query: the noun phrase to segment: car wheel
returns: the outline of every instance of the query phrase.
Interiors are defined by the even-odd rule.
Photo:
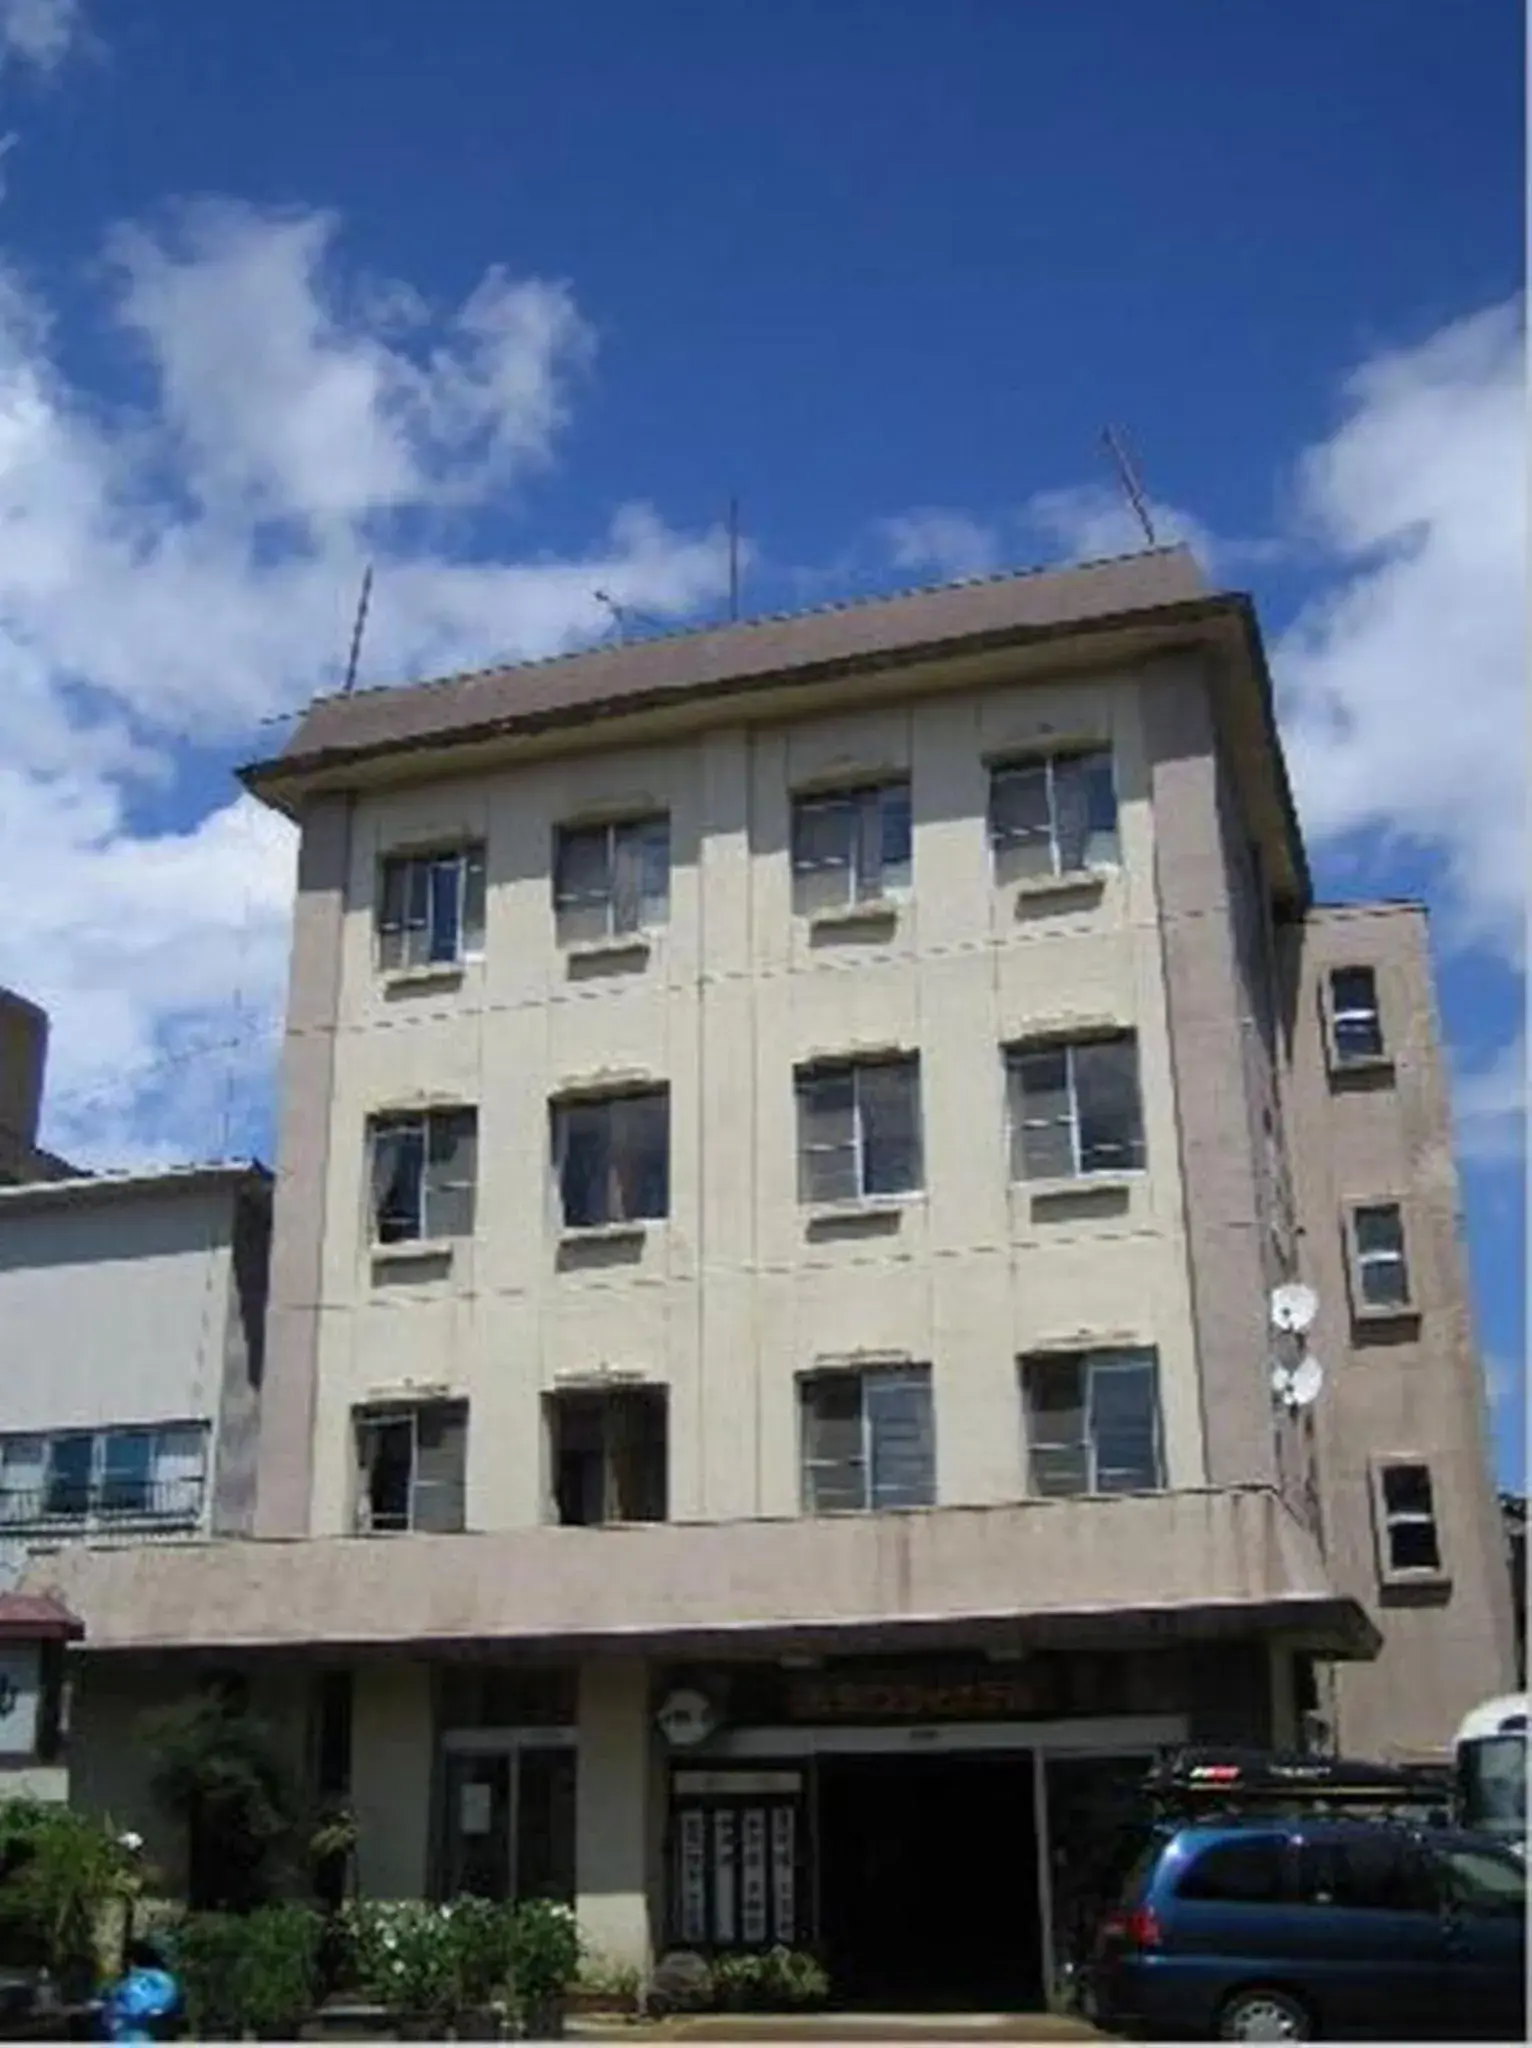
[[[1226,2000],[1219,2014],[1218,2037],[1223,2040],[1256,2042],[1275,2041],[1306,2041],[1314,2038],[1315,2031],[1310,2013],[1301,2001],[1288,1993],[1274,1988],[1254,1986],[1238,1990]]]

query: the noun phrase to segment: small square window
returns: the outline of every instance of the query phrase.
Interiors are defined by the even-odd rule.
[[[1116,864],[1119,858],[1118,809],[1111,751],[1099,749],[1085,752],[1051,755],[997,767],[991,772],[989,830],[996,880],[1002,884],[1038,877],[1065,876]]]
[[[918,1508],[935,1503],[935,1452],[930,1367],[916,1366],[815,1373],[800,1382],[803,1505],[809,1514]]]
[[[385,972],[453,966],[483,953],[485,922],[485,858],[483,846],[475,844],[428,854],[387,857],[382,864],[376,916],[378,965]]]
[[[1385,1578],[1439,1577],[1443,1571],[1443,1559],[1435,1509],[1433,1481],[1429,1466],[1423,1461],[1396,1460],[1380,1465],[1375,1472],[1375,1492],[1379,1529],[1380,1565]]]
[[[865,1200],[917,1191],[923,1183],[918,1056],[828,1064],[802,1069],[797,1073],[799,1202],[809,1206]]]
[[[474,1226],[477,1138],[477,1112],[470,1108],[374,1117],[370,1124],[372,1241],[380,1246],[470,1236]]]
[[[1413,1302],[1402,1211],[1396,1202],[1356,1206],[1351,1219],[1356,1300],[1363,1313],[1378,1315],[1407,1314]]]
[[[671,860],[669,818],[665,815],[586,827],[563,827],[557,832],[554,868],[554,906],[558,942],[564,946],[627,940],[668,922]]]
[[[669,1092],[664,1087],[612,1095],[559,1101],[552,1104],[552,1146],[564,1228],[571,1230],[595,1229],[667,1218],[669,1211]]]
[[[1136,1036],[1130,1032],[1086,1040],[1017,1046],[1006,1051],[1011,1180],[1028,1181],[1120,1174],[1142,1170],[1146,1162]]]
[[[1376,973],[1371,966],[1353,965],[1332,969],[1329,979],[1329,1017],[1332,1058],[1338,1068],[1382,1061],[1386,1051]]]

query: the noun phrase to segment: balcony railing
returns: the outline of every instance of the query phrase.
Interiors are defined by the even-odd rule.
[[[202,1521],[206,1480],[200,1475],[166,1481],[109,1480],[87,1485],[61,1481],[30,1489],[0,1489],[0,1538],[43,1534],[50,1537],[123,1532],[137,1535],[195,1529]]]

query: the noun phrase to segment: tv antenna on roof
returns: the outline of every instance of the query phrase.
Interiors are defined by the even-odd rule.
[[[1132,511],[1144,533],[1146,545],[1152,549],[1159,545],[1147,498],[1137,473],[1124,444],[1124,438],[1108,425],[1102,432],[1102,440]]]
[[[349,693],[354,689],[373,579],[373,566],[369,563],[366,567],[363,578],[343,686],[343,693]]]

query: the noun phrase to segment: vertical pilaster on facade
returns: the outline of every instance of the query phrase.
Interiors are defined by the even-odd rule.
[[[434,1775],[431,1673],[426,1664],[392,1661],[359,1666],[355,1677],[352,1734],[352,1803],[358,1830],[357,1865],[361,1896],[385,1900],[423,1897],[428,1890],[431,1789]]]
[[[586,1940],[604,1959],[646,1968],[651,1950],[648,1886],[650,1861],[649,1800],[650,1737],[647,1664],[638,1658],[593,1660],[581,1666],[578,1689],[578,1768],[576,1818],[576,1880],[578,1917]]]

